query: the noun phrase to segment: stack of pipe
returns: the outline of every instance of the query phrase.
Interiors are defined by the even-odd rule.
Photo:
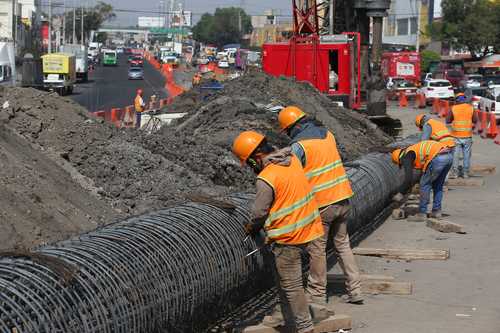
[[[73,239],[42,247],[33,252],[14,252],[3,255],[0,260],[0,332],[52,333],[61,332],[132,332],[136,333],[201,331],[211,321],[224,314],[226,310],[248,300],[271,281],[261,252],[248,258],[243,257],[257,246],[252,240],[244,242],[243,224],[249,220],[249,206],[252,195],[234,195],[229,198],[237,207],[232,213],[208,204],[189,203],[150,214],[125,220]],[[348,172],[355,194],[351,201],[353,207],[348,223],[351,233],[355,233],[371,225],[389,203],[393,195],[402,190],[404,173],[390,161],[388,154],[370,154],[351,164]]]

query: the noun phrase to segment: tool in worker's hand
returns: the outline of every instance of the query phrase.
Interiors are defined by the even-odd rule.
[[[199,194],[189,194],[186,198],[194,202],[209,204],[224,210],[225,211],[231,213],[236,209],[236,205],[228,201],[222,200],[207,196]]]
[[[246,258],[249,257],[258,252],[265,247],[263,246],[261,247],[259,247],[245,255],[244,257]]]

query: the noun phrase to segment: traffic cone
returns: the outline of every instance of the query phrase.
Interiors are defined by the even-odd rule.
[[[494,113],[490,113],[490,119],[489,126],[488,130],[487,135],[489,138],[496,138],[499,132],[498,131],[497,125],[496,116]]]
[[[495,137],[494,142],[494,143],[500,145],[500,134],[499,134]]]
[[[481,131],[481,137],[483,138],[487,138],[488,122],[488,112],[484,111],[481,111],[480,113]]]
[[[440,102],[439,104],[440,100],[438,98],[434,98],[432,108],[432,113],[434,114],[438,114],[440,109]]]
[[[444,100],[439,104],[441,104],[440,107],[439,116],[443,118],[445,118],[447,115],[449,111],[449,102],[448,100]]]
[[[426,106],[426,99],[424,94],[419,94],[419,99],[420,103],[419,108],[425,108]]]
[[[480,116],[481,112],[479,109],[475,109],[474,112],[474,116],[478,121],[475,123],[473,123],[473,134],[478,135],[479,135],[481,131]]]
[[[399,96],[399,106],[402,107],[407,107],[408,105],[408,100],[404,91],[400,91]]]

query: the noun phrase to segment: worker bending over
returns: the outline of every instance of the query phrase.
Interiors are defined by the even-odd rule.
[[[414,221],[422,222],[427,219],[427,209],[430,201],[431,189],[433,192],[433,201],[431,217],[442,219],[442,209],[443,187],[448,173],[453,163],[453,158],[452,149],[444,143],[429,140],[425,140],[404,149],[397,149],[392,152],[392,161],[404,168],[407,179],[411,179],[414,168],[423,172],[420,179],[420,194],[419,213],[410,219]]]
[[[432,119],[429,115],[421,114],[416,116],[415,124],[422,132],[421,137],[421,141],[431,140],[443,143],[448,147],[453,149],[455,146],[455,140],[451,133],[444,123],[438,120]]]
[[[457,104],[453,106],[447,116],[446,121],[447,123],[451,124],[452,135],[455,139],[455,143],[454,160],[452,170],[450,174],[450,178],[456,178],[460,176],[460,162],[459,157],[461,153],[463,157],[462,173],[463,171],[463,178],[469,178],[470,174],[471,156],[473,125],[478,121],[477,117],[474,113],[472,105],[466,103],[466,96],[462,93],[458,93],[456,99]]]
[[[337,149],[336,142],[333,134],[318,121],[306,115],[302,110],[294,106],[289,106],[281,111],[278,118],[281,129],[285,131],[291,139],[291,148],[296,157],[300,160],[310,184],[319,207],[325,234],[321,239],[322,244],[325,248],[330,232],[330,228],[333,228],[332,236],[341,269],[346,277],[346,285],[347,295],[343,298],[346,302],[359,304],[363,302],[359,272],[350,244],[346,221],[350,210],[349,200],[353,195],[349,180],[344,169],[340,155]],[[326,304],[325,292],[327,281],[321,278],[326,275],[326,266],[312,267],[309,277],[310,294],[312,302],[318,304]]]
[[[136,128],[140,129],[141,125],[141,120],[142,112],[144,111],[145,103],[143,99],[143,90],[141,89],[137,89],[137,93],[134,101],[134,105],[136,113]]]
[[[233,153],[238,157],[242,164],[248,165],[257,174],[256,189],[256,196],[252,211],[252,221],[245,226],[247,234],[253,235],[264,229],[274,255],[276,272],[280,290],[280,299],[287,324],[294,325],[298,333],[313,332],[313,324],[302,281],[302,251],[308,253],[311,266],[326,264],[324,243],[320,240],[324,233],[317,205],[299,160],[292,154],[290,148],[277,151],[270,146],[264,136],[256,132],[247,131],[241,133],[233,142]],[[326,318],[313,318],[320,321]]]

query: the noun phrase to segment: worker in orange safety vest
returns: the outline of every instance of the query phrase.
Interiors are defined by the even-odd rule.
[[[415,124],[422,132],[420,140],[423,141],[427,140],[431,140],[439,142],[444,143],[450,148],[455,148],[455,140],[450,131],[443,122],[436,119],[434,119],[429,116],[424,114],[416,115]]]
[[[347,219],[350,209],[349,199],[354,195],[344,168],[341,157],[337,149],[335,137],[325,126],[315,119],[306,115],[301,109],[295,106],[290,106],[285,108],[280,112],[278,117],[280,128],[287,133],[291,140],[291,147],[293,152],[301,162],[303,166],[321,212],[321,216],[325,231],[325,236],[320,240],[326,245],[331,229],[333,241],[340,266],[346,278],[346,287],[347,293],[343,298],[345,302],[356,304],[363,304],[363,299],[361,292],[360,274],[350,244],[349,235],[347,229]],[[323,271],[316,272],[314,266],[309,277],[309,282],[312,286],[310,296],[314,304],[325,304],[327,299],[321,298],[326,288],[327,281],[319,278],[324,275]],[[322,270],[326,270],[326,267],[318,267]]]
[[[427,217],[427,209],[430,201],[431,189],[433,192],[433,201],[431,217],[439,219],[442,218],[442,209],[443,189],[446,178],[453,162],[453,148],[451,148],[445,143],[427,140],[410,146],[404,149],[395,149],[392,153],[392,158],[393,162],[404,168],[406,177],[405,184],[407,185],[413,177],[413,169],[421,170],[422,174],[420,178],[420,194],[419,213],[415,216],[409,217],[409,220],[421,222],[426,221]]]
[[[310,311],[302,281],[302,253],[306,252],[310,258],[310,265],[326,265],[325,247],[321,239],[324,233],[318,208],[300,161],[294,156],[289,148],[276,150],[270,145],[262,134],[252,131],[244,131],[234,140],[232,150],[242,164],[251,167],[257,176],[256,185],[256,196],[252,211],[252,220],[245,226],[246,234],[255,235],[263,229],[271,246],[275,261],[276,275],[280,290],[280,300],[285,317],[280,323],[263,323],[268,326],[295,325],[289,329],[300,333],[313,332],[313,320],[318,321],[325,319],[329,316],[327,311]]]
[[[467,103],[466,102],[466,97],[462,92],[456,95],[456,105],[452,106],[451,110],[448,114],[446,121],[451,125],[452,132],[451,133],[455,140],[454,160],[452,170],[449,177],[452,178],[456,178],[460,176],[459,156],[462,154],[463,158],[462,174],[463,178],[469,178],[470,167],[471,163],[471,150],[473,142],[472,138],[473,130],[473,124],[478,123],[478,118],[474,113],[473,106]]]
[[[145,103],[143,99],[143,90],[141,89],[137,89],[137,93],[135,98],[134,101],[134,105],[136,113],[136,128],[140,128],[141,126],[141,120],[142,112],[144,111]]]

